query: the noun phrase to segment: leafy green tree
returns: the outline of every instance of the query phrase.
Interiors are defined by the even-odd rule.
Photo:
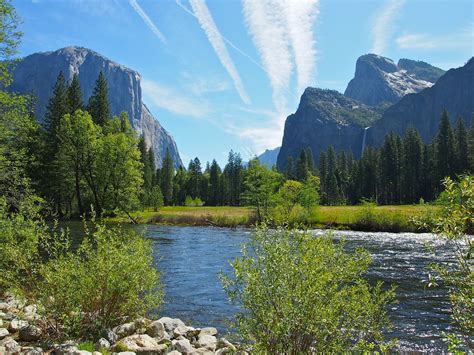
[[[89,113],[78,110],[73,114],[68,114],[64,116],[60,129],[59,136],[60,141],[59,160],[63,168],[71,170],[74,175],[74,184],[76,197],[76,201],[78,206],[79,215],[83,216],[85,211],[83,205],[81,180],[85,171],[94,181],[89,181],[89,185],[93,184],[95,180],[94,176],[95,170],[93,166],[97,143],[97,138],[100,131],[93,123]],[[97,187],[93,186],[93,190],[96,210],[99,214],[103,211],[98,194]]]
[[[461,177],[457,183],[448,177],[443,181],[444,191],[440,200],[442,208],[440,216],[433,221],[434,231],[442,236],[455,246],[456,258],[456,264],[435,264],[431,266],[437,273],[443,283],[448,286],[451,305],[451,318],[454,325],[455,333],[447,335],[450,342],[449,352],[463,351],[462,347],[467,348],[472,352],[474,348],[474,320],[472,316],[474,312],[474,282],[473,259],[474,242],[471,235],[474,231],[474,178],[468,175]],[[437,284],[437,280],[431,280],[430,285],[433,286]]]
[[[303,185],[300,195],[299,203],[308,211],[319,203],[320,199],[320,179],[316,176],[310,175]]]
[[[169,150],[167,148],[165,156],[163,160],[161,172],[161,190],[163,194],[164,198],[164,203],[168,206],[172,204],[173,200],[173,188],[174,168],[173,161],[170,154]]]
[[[287,180],[280,188],[278,192],[278,205],[282,210],[284,215],[285,221],[289,221],[291,213],[296,205],[300,203],[303,188],[303,184],[301,182],[293,180]]]
[[[5,87],[8,86],[11,81],[11,76],[9,70],[10,63],[8,61],[16,54],[23,33],[18,30],[18,26],[21,21],[14,7],[9,0],[0,0],[0,75],[0,84]]]
[[[155,185],[151,190],[149,194],[149,200],[150,206],[152,206],[155,212],[159,210],[163,205],[164,201],[163,200],[163,195],[159,186]]]
[[[108,87],[106,78],[102,71],[101,71],[96,81],[92,96],[89,99],[87,107],[87,110],[93,118],[93,122],[103,127],[111,117],[110,110],[110,106],[108,96]]]
[[[390,324],[385,307],[394,301],[394,290],[383,291],[381,283],[371,286],[364,276],[371,262],[370,254],[359,249],[353,254],[345,253],[344,243],[335,243],[329,234],[318,238],[307,232],[281,229],[275,230],[259,229],[244,247],[241,255],[231,263],[234,270],[233,274],[222,276],[224,288],[232,300],[242,305],[243,309],[235,318],[241,336],[252,343],[254,353],[279,354],[336,353],[365,350],[369,351],[380,350],[387,351],[388,347],[384,345],[383,329]]]
[[[244,180],[244,191],[242,195],[243,200],[249,205],[255,206],[257,215],[258,222],[262,222],[267,218],[273,203],[273,197],[280,183],[281,177],[279,173],[268,169],[260,164],[256,157],[249,162],[247,173]]]
[[[77,110],[83,110],[84,108],[83,100],[82,91],[78,77],[76,73],[75,73],[69,86],[67,91],[68,101],[69,112],[70,114],[74,114]]]

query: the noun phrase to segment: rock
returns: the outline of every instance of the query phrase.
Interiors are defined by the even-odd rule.
[[[217,350],[216,349],[215,355],[222,355],[231,353],[235,353],[235,350],[231,350],[230,348],[224,347],[222,348],[221,348]]]
[[[135,326],[138,328],[146,328],[151,322],[152,321],[146,318],[142,317],[134,321]]]
[[[0,312],[0,318],[1,318],[6,321],[10,321],[16,318],[17,316],[14,314],[10,312],[4,313]]]
[[[419,92],[426,88],[430,87],[433,83],[417,77],[413,70],[411,75],[405,69],[401,68],[388,58],[373,54],[367,54],[358,58],[356,65],[355,77],[349,83],[344,94],[346,96],[359,101],[365,104],[375,106],[384,103],[394,103],[398,101],[407,94]],[[441,69],[439,77],[444,73]],[[440,70],[439,68],[434,68]]]
[[[77,346],[78,345],[71,341],[61,344],[55,344],[57,345],[53,346],[53,350],[56,355],[62,355],[69,354],[73,352],[78,350]]]
[[[37,313],[37,306],[35,305],[28,305],[23,308],[23,312],[26,313]]]
[[[181,355],[182,353],[178,351],[174,350],[169,352],[168,351],[167,355]]]
[[[191,354],[195,352],[196,350],[191,344],[189,340],[187,339],[180,339],[182,340],[177,340],[173,345],[174,350],[176,350],[183,354]]]
[[[222,348],[223,349],[225,348],[231,351],[235,351],[234,352],[237,350],[235,346],[226,339],[224,338],[220,338],[217,344],[217,348],[220,349]]]
[[[1,320],[5,319],[6,315],[4,312],[0,311],[0,318]]]
[[[17,319],[13,319],[10,323],[8,329],[11,333],[14,333],[18,331],[22,328],[28,326],[28,322],[26,321],[21,320]]]
[[[200,348],[205,348],[211,350],[215,350],[217,343],[217,338],[214,336],[207,334],[200,334],[198,338],[197,343]]]
[[[93,354],[91,355],[102,355],[102,353],[97,351],[95,351],[91,353]]]
[[[0,318],[0,327],[4,326],[3,325],[3,319]]]
[[[30,342],[39,340],[41,336],[42,332],[42,330],[38,327],[34,325],[29,325],[25,327],[20,328],[19,335],[20,340]]]
[[[124,351],[126,352],[118,352],[117,355],[136,355],[136,353],[134,352],[128,351]]]
[[[22,317],[24,321],[32,322],[40,318],[41,317],[37,314],[35,313],[25,313]]]
[[[153,148],[156,166],[161,168],[167,149],[170,154],[176,168],[183,165],[174,139],[161,125],[149,111],[142,98],[141,77],[139,73],[115,62],[90,49],[72,46],[52,52],[35,53],[24,58],[15,65],[12,74],[13,81],[8,90],[22,94],[29,94],[34,93],[36,99],[35,112],[39,120],[44,120],[47,104],[50,98],[58,73],[62,71],[68,83],[76,72],[83,92],[83,102],[87,102],[93,91],[99,72],[103,72],[108,84],[110,111],[111,115],[119,115],[122,111],[128,114],[131,125],[139,134],[143,135],[146,145]]]
[[[175,338],[178,338],[180,336],[188,337],[188,338],[196,335],[199,334],[199,330],[194,329],[193,327],[183,326],[178,326],[173,330],[173,334]]]
[[[127,323],[120,325],[113,329],[113,331],[117,336],[120,340],[120,338],[128,336],[134,334],[136,330],[136,326],[134,322],[129,322],[131,323]]]
[[[134,334],[136,335],[131,335],[120,340],[116,345],[119,344],[121,349],[124,345],[128,350],[136,352],[153,352],[162,353],[167,349],[167,345],[163,344],[159,344],[155,339],[146,334]]]
[[[99,348],[103,348],[107,349],[110,348],[111,344],[110,343],[107,339],[103,338],[100,338],[96,344],[97,347]]]
[[[160,339],[165,337],[165,332],[166,334],[165,328],[162,322],[160,321],[152,321],[148,326],[145,333],[154,338],[156,338]]]
[[[8,353],[13,353],[18,352],[22,349],[21,348],[17,342],[13,339],[11,337],[7,337],[1,340],[0,341],[0,347],[1,347],[5,348],[5,352]]]
[[[9,335],[9,331],[8,330],[4,328],[0,328],[0,339],[2,339]]]
[[[200,335],[205,335],[205,334],[214,336],[217,335],[218,332],[216,328],[212,327],[205,327],[207,328],[202,328],[199,334]]]
[[[107,340],[112,344],[117,342],[118,338],[117,334],[112,330],[108,329],[106,333]]]
[[[8,303],[4,302],[0,302],[0,311],[6,311],[10,308],[9,307]]]
[[[163,317],[158,320],[158,321],[162,323],[166,331],[172,334],[175,328],[179,326],[185,326],[185,325],[181,320],[176,318]]]
[[[196,350],[195,354],[206,355],[214,355],[214,351],[209,350],[205,348],[200,348],[196,349]]]
[[[72,355],[92,355],[92,353],[88,351],[84,350],[76,350],[71,352]]]
[[[22,347],[21,350],[21,354],[24,355],[42,355],[44,352],[42,348],[38,347],[34,347],[30,346],[31,347]]]

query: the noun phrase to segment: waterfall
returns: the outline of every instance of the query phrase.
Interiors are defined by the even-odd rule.
[[[364,130],[362,143],[361,152],[361,159],[362,157],[364,152],[366,140],[366,138],[367,130],[371,127],[369,126],[370,127],[365,127]]]

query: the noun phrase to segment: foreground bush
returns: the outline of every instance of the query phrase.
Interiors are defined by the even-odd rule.
[[[30,303],[38,304],[42,316],[41,325],[52,338],[78,337],[91,339],[99,337],[108,329],[157,309],[162,301],[163,295],[160,285],[160,277],[153,264],[152,248],[150,242],[132,231],[95,225],[92,232],[85,228],[85,238],[73,249],[66,233],[54,233],[41,219],[31,205],[24,205],[19,213],[7,213],[5,201],[0,199],[0,264],[2,271],[0,275],[0,293],[8,291],[27,298]]]
[[[315,237],[309,233],[297,231],[260,229],[256,233],[251,242],[244,247],[243,255],[232,262],[235,273],[231,276],[223,276],[224,287],[231,299],[241,303],[244,309],[237,317],[237,323],[241,336],[252,343],[256,352],[281,353],[340,352],[350,350],[365,350],[386,349],[383,340],[382,330],[390,324],[385,309],[386,305],[394,301],[394,290],[382,291],[380,283],[373,287],[362,277],[371,262],[370,254],[360,250],[350,255],[343,250],[343,243],[334,244],[330,235]]]

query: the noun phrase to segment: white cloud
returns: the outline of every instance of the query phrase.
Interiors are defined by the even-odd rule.
[[[132,7],[142,19],[152,32],[164,43],[166,43],[166,39],[162,33],[153,22],[145,12],[140,6],[136,0],[129,0],[129,2]]]
[[[202,118],[207,116],[210,112],[210,108],[205,102],[184,96],[183,93],[169,87],[159,84],[155,82],[143,79],[141,84],[145,101],[151,102],[154,105],[176,114],[197,118]]]
[[[197,75],[184,71],[180,73],[183,82],[183,86],[190,92],[194,95],[200,97],[210,93],[214,93],[227,91],[232,88],[232,84],[228,80],[224,80],[218,77],[209,74],[203,75]]]
[[[256,150],[262,151],[266,148],[280,146],[285,120],[288,113],[287,102],[293,69],[296,68],[297,78],[297,94],[298,98],[313,79],[316,63],[316,55],[313,25],[318,12],[319,0],[300,0],[296,1],[278,0],[242,0],[244,17],[250,35],[258,51],[272,88],[272,95],[275,111],[270,114],[270,119],[265,128],[248,127],[239,129],[238,135],[253,142]]]
[[[227,48],[207,6],[203,0],[190,0],[190,1],[194,14],[198,20],[221,63],[232,79],[235,87],[240,97],[245,104],[250,104],[250,99],[244,88],[242,81],[228,52]]]
[[[397,16],[400,12],[405,0],[388,0],[384,6],[376,13],[375,19],[373,23],[371,33],[373,42],[371,52],[376,54],[383,55],[386,49],[389,40],[393,32],[394,28],[394,22]]]
[[[315,38],[313,30],[314,21],[319,12],[319,0],[299,0],[297,1],[282,1],[283,13],[285,18],[289,38],[294,55],[297,74],[297,95],[301,95],[305,89],[309,86],[313,78],[316,64],[316,59]]]
[[[474,49],[474,25],[470,25],[453,34],[445,35],[438,35],[438,36],[425,33],[410,33],[406,32],[397,38],[396,42],[399,48],[404,49],[435,50],[458,49],[471,49],[471,53]]]

